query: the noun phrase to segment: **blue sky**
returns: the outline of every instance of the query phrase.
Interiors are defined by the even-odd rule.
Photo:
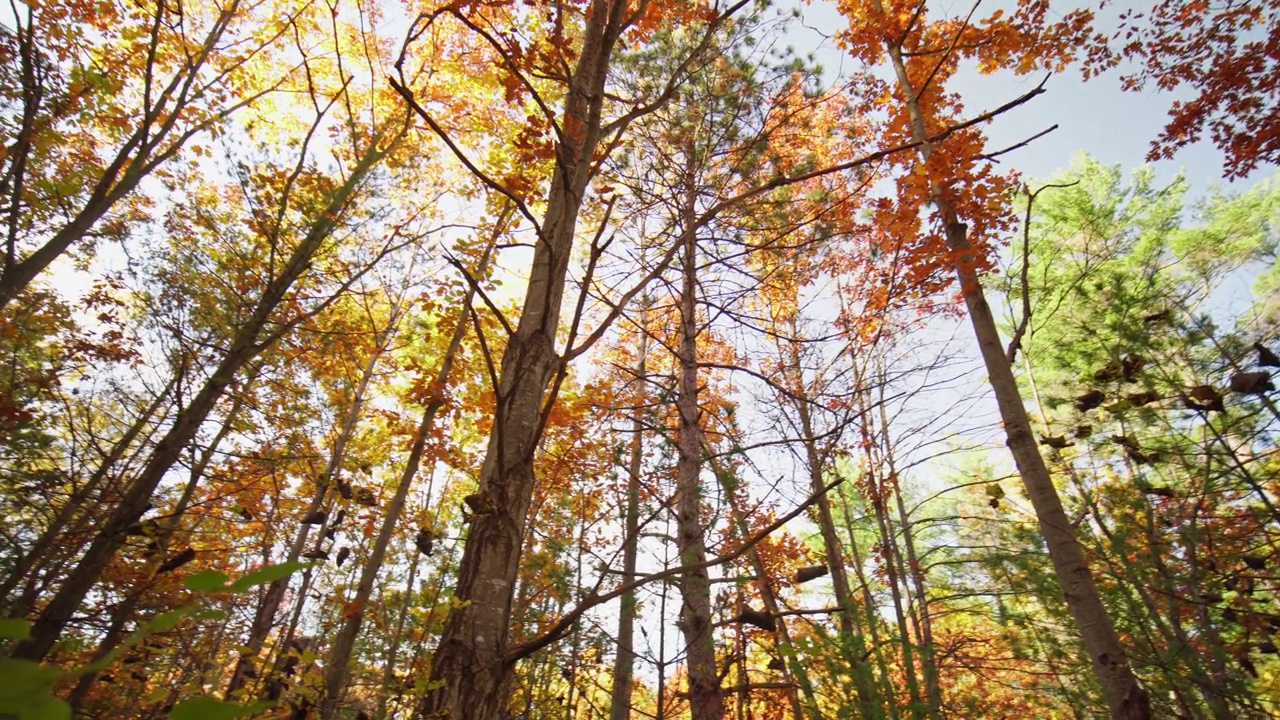
[[[1049,79],[1046,93],[990,123],[986,129],[991,150],[1011,146],[1057,123],[1059,129],[1026,147],[1001,158],[1002,164],[1023,172],[1029,179],[1044,178],[1069,165],[1073,153],[1083,149],[1109,164],[1120,163],[1127,171],[1144,163],[1150,143],[1163,127],[1170,104],[1183,93],[1122,92],[1119,69],[1085,83],[1076,67]],[[810,32],[797,32],[791,40],[799,54],[814,51],[825,69],[825,78],[830,81],[842,62],[841,52],[818,33],[830,35],[845,24],[832,1],[816,0],[811,3],[786,0],[788,6],[800,5]],[[967,67],[954,79],[951,87],[962,95],[970,112],[975,115],[1023,94],[1040,82],[1042,75],[1018,77],[1010,73],[983,76]],[[1222,183],[1222,155],[1211,143],[1203,141],[1180,151],[1174,159],[1155,163],[1159,180],[1168,181],[1183,167],[1196,195],[1200,195],[1214,182]],[[930,1],[930,12],[956,17],[966,15],[972,6],[969,0]],[[1120,11],[1129,6],[1148,6],[1152,4],[1121,1],[1099,13],[1098,29],[1110,32]],[[1228,185],[1241,191],[1276,173],[1275,166],[1260,168],[1246,178]],[[998,8],[1012,8],[1013,2],[998,0],[982,4],[976,16],[981,17]],[[1086,4],[1096,7],[1097,3],[1054,3],[1051,15]]]

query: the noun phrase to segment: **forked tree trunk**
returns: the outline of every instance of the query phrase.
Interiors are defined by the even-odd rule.
[[[512,601],[533,485],[533,462],[542,431],[547,388],[561,361],[554,346],[578,217],[600,137],[605,82],[612,55],[629,9],[622,0],[593,0],[587,8],[582,48],[570,81],[561,122],[566,131],[556,146],[556,160],[544,217],[535,245],[528,285],[518,325],[502,356],[493,426],[480,474],[478,492],[471,496],[473,515],[455,587],[456,603],[448,618],[433,659],[431,676],[419,715],[432,720],[495,720],[505,714],[512,672],[507,657]]]

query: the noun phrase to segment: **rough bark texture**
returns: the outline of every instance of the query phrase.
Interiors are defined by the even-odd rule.
[[[560,362],[554,343],[578,215],[590,175],[592,157],[599,141],[605,81],[613,49],[622,26],[627,4],[621,0],[593,0],[588,9],[582,51],[571,79],[562,119],[564,139],[557,144],[557,162],[551,181],[546,213],[535,244],[533,262],[520,319],[501,360],[493,428],[480,474],[479,489],[454,591],[458,606],[449,615],[432,664],[430,682],[419,715],[434,720],[495,719],[504,715],[512,670],[506,659],[513,592],[517,576],[527,513],[532,494],[534,455],[541,435],[545,391]]]
[[[677,402],[678,424],[676,481],[677,547],[682,566],[698,565],[707,561],[701,503],[702,434],[699,419],[696,339],[697,335],[696,301],[696,237],[692,227],[686,225],[682,239],[684,246],[682,289],[680,302],[681,330],[678,352],[679,370]],[[683,599],[678,623],[685,639],[690,710],[693,720],[718,720],[724,716],[724,701],[717,671],[710,605],[710,585],[707,571],[703,566],[681,573],[678,584]],[[685,209],[686,221],[692,214],[693,188],[691,183]]]

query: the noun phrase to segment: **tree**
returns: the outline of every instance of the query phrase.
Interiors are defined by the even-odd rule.
[[[1090,44],[1088,60],[1084,66],[1085,77],[1092,77],[1122,64],[1137,63],[1137,69],[1122,75],[1123,89],[1136,93],[1152,86],[1161,91],[1189,88],[1195,97],[1172,102],[1169,120],[1159,137],[1152,141],[1147,160],[1170,159],[1180,149],[1200,140],[1207,130],[1211,140],[1224,154],[1225,177],[1240,178],[1262,165],[1280,163],[1280,107],[1276,100],[1280,85],[1280,75],[1275,68],[1280,61],[1280,3],[1273,1],[1215,4],[1180,0],[1165,0],[1145,10],[1125,9],[1111,38],[1095,37]]]
[[[882,2],[866,8],[841,5],[851,24],[842,42],[869,61],[887,58],[896,80],[894,90],[899,102],[888,129],[919,142],[922,169],[899,179],[900,201],[885,204],[897,209],[895,235],[901,243],[946,243],[921,246],[915,259],[926,267],[950,267],[956,275],[994,391],[1010,448],[1039,521],[1056,573],[1114,718],[1150,718],[1149,700],[1136,680],[1036,442],[980,281],[980,271],[989,264],[985,246],[1010,224],[1001,203],[1009,182],[984,167],[977,131],[962,131],[954,137],[936,137],[955,109],[956,101],[942,92],[943,84],[956,66],[955,50],[964,35],[972,33],[965,44],[992,66],[1008,63],[1025,70],[1038,63],[1060,63],[1088,21],[1088,14],[1074,13],[1052,28],[1044,28],[1044,6],[1022,5],[1011,22],[998,15],[971,30],[969,21],[928,23],[923,4],[911,13],[892,13]],[[919,232],[919,213],[926,203],[937,208],[942,233]]]
[[[14,8],[14,30],[0,33],[0,55],[5,89],[0,98],[7,137],[0,188],[6,240],[0,279],[0,309],[4,308],[58,257],[89,239],[122,236],[130,220],[142,219],[141,208],[130,209],[103,226],[101,222],[135,192],[141,182],[178,156],[196,136],[221,131],[224,119],[273,91],[282,78],[257,82],[274,74],[278,41],[304,8],[270,3],[250,5],[235,1],[219,7],[182,9],[157,1],[152,8],[122,3],[29,3],[24,13]],[[93,132],[81,125],[86,118],[94,118]]]

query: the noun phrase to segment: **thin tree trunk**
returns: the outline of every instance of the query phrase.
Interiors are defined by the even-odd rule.
[[[237,395],[218,432],[192,466],[187,483],[172,512],[166,517],[161,530],[155,540],[157,545],[150,563],[149,576],[154,579],[161,563],[166,559],[171,540],[188,508],[203,477],[219,446],[230,432],[235,421],[243,407],[243,395]],[[114,615],[111,625],[100,643],[94,657],[95,661],[105,656],[117,647],[126,636],[125,629],[134,615],[144,596],[150,592],[150,587],[145,585],[132,588]],[[78,711],[99,674],[90,672],[81,677],[68,697],[68,703],[74,711]]]
[[[356,167],[346,183],[331,197],[326,207],[313,222],[307,235],[294,250],[280,275],[272,280],[259,299],[250,318],[239,330],[219,364],[189,405],[178,414],[169,430],[156,445],[145,466],[106,521],[80,561],[32,625],[29,638],[16,645],[12,657],[20,659],[41,660],[49,653],[74,613],[125,541],[127,528],[141,516],[155,491],[184,448],[196,435],[200,427],[244,366],[268,346],[259,337],[294,282],[307,270],[314,255],[329,236],[360,183],[383,154],[371,149]],[[278,340],[279,332],[270,337]]]
[[[796,657],[793,643],[776,594],[773,589],[774,577],[772,579],[755,545],[746,553],[765,612],[775,619],[777,626],[775,641],[775,650],[786,659],[784,677],[789,683],[794,678],[795,684],[787,688],[786,692],[794,720],[803,720],[804,714],[798,690],[803,692],[805,700],[812,707],[815,703],[814,689],[803,663]],[[729,470],[720,467],[712,457],[710,461],[714,473],[720,479],[724,495],[729,504],[733,526],[740,539],[750,535],[737,495],[728,480]],[[744,676],[739,683],[739,692],[745,692],[748,681]],[[740,659],[740,670],[745,672],[745,654]],[[741,700],[737,712],[742,713]]]
[[[375,718],[383,720],[387,717],[388,702],[391,689],[398,681],[395,675],[400,646],[403,640],[405,623],[415,594],[414,589],[422,555],[416,548],[411,550],[412,556],[403,599],[401,603],[394,630],[391,635],[388,650],[383,662],[383,679],[382,686],[379,690]]]
[[[879,672],[878,683],[882,689],[882,697],[887,703],[889,715],[893,720],[897,720],[899,716],[893,687],[890,680],[891,676],[883,652],[884,644],[880,639],[878,627],[878,616],[874,599],[863,569],[863,562],[854,533],[852,511],[842,488],[840,494],[845,521],[845,528],[849,543],[849,549],[854,568],[858,578],[864,606],[864,613],[871,641],[871,648],[870,652],[874,654]],[[878,701],[875,708],[881,714],[877,717],[883,717],[883,710]]]
[[[362,571],[354,596],[347,605],[355,610],[345,614],[345,621],[334,642],[325,664],[324,700],[321,707],[321,717],[327,720],[337,717],[337,712],[356,638],[363,622],[364,610],[372,594],[374,582],[381,570],[389,544],[404,508],[411,487],[419,469],[427,438],[433,429],[436,417],[444,402],[444,392],[459,348],[466,333],[469,309],[474,295],[474,290],[469,288],[460,306],[459,316],[449,344],[444,354],[432,386],[437,389],[425,408],[419,425],[413,438],[409,455],[392,499],[386,509],[381,527]],[[499,234],[495,229],[494,239],[486,250],[482,265],[487,263],[488,254]]]
[[[73,494],[58,512],[53,520],[27,552],[17,559],[13,571],[0,587],[0,601],[6,601],[22,580],[30,574],[44,559],[45,555],[59,538],[64,528],[77,521],[82,508],[141,433],[175,386],[182,373],[177,372],[141,415],[133,422],[94,471],[93,475]],[[34,575],[32,575],[27,590],[11,604],[3,609],[8,617],[25,617],[33,611],[38,597]]]
[[[108,166],[104,169],[83,206],[41,246],[20,261],[16,257],[12,228],[6,246],[5,261],[0,270],[0,312],[43,271],[74,244],[81,242],[97,222],[121,200],[131,193],[146,176],[177,153],[196,132],[224,116],[231,108],[212,114],[212,119],[194,129],[184,130],[161,149],[162,142],[174,135],[176,124],[195,97],[203,94],[202,89],[194,87],[196,80],[239,10],[240,0],[233,0],[222,9],[199,46],[193,47],[187,56],[189,62],[167,84],[153,102],[144,103],[142,122],[118,149]],[[161,27],[160,16],[166,4],[157,1],[156,20],[152,27],[152,42]],[[145,71],[149,75],[156,69],[152,62]],[[15,184],[14,194],[22,189]],[[15,208],[19,199],[15,194],[14,199]]]
[[[839,618],[841,632],[846,642],[852,643],[853,652],[846,657],[855,686],[862,715],[869,720],[885,717],[880,695],[876,692],[866,654],[866,644],[858,623],[842,547],[837,531],[828,494],[822,491],[825,487],[823,454],[819,451],[798,349],[795,338],[799,330],[793,322],[789,364],[790,383],[793,397],[792,402],[799,420],[811,490],[818,499],[816,504],[818,521],[837,605],[840,609]],[[871,608],[870,595],[866,593],[867,607]]]
[[[639,537],[640,489],[643,456],[644,410],[646,393],[648,340],[647,307],[642,306],[640,313],[640,334],[633,385],[632,434],[628,468],[627,497],[624,522],[623,573],[621,582],[628,583],[635,580]],[[619,618],[611,694],[610,720],[629,720],[631,713],[631,696],[635,658],[634,639],[634,626],[637,610],[637,592],[631,589],[620,598]]]
[[[391,341],[400,318],[401,307],[397,302],[391,310],[386,327],[382,329],[364,366],[330,454],[325,469],[317,480],[313,497],[303,517],[311,516],[321,510],[331,486],[341,483],[341,467],[346,455],[346,448],[357,426],[364,407],[364,400],[378,363]],[[225,693],[228,697],[244,686],[246,677],[275,623],[275,619],[290,582],[290,577],[275,580],[268,584],[250,627],[249,635],[230,678]],[[284,562],[296,562],[305,548],[312,524],[299,523],[295,536],[284,558]],[[318,537],[323,541],[325,529],[331,518],[327,518],[320,528]]]
[[[901,528],[902,542],[906,550],[906,563],[902,562],[902,551],[894,543],[894,549],[899,561],[900,572],[903,576],[911,578],[914,591],[913,602],[911,587],[907,587],[908,602],[916,632],[917,648],[924,682],[928,717],[936,720],[942,711],[942,700],[938,674],[933,653],[932,629],[928,609],[924,575],[916,556],[910,518],[906,509],[900,486],[884,393],[885,384],[881,382],[879,404],[879,431],[883,460],[887,467],[892,484],[890,490],[893,494]],[[885,373],[877,360],[877,374],[883,379]]]
[[[1131,670],[1124,650],[1092,576],[1086,560],[1037,445],[1020,393],[977,273],[977,260],[967,238],[968,228],[941,195],[940,187],[933,198],[940,212],[949,248],[955,255],[954,267],[1005,429],[1006,440],[1038,520],[1057,578],[1090,658],[1113,719],[1147,720],[1152,717],[1149,699]],[[913,140],[921,144],[921,153],[926,161],[932,152],[920,102],[906,68],[900,43],[886,37],[885,42],[909,116]]]
[[[430,685],[418,714],[427,718],[494,720],[504,714],[512,672],[507,657],[512,596],[518,573],[528,509],[533,489],[533,463],[541,434],[548,386],[561,361],[555,349],[562,299],[579,213],[600,135],[605,81],[615,45],[622,30],[629,3],[609,0],[593,0],[586,10],[586,25],[578,61],[570,79],[561,126],[571,129],[556,146],[556,160],[543,222],[535,244],[532,267],[518,326],[509,340],[501,361],[493,426],[474,499],[474,513],[459,569],[455,596],[466,604],[451,611],[433,661]]]

